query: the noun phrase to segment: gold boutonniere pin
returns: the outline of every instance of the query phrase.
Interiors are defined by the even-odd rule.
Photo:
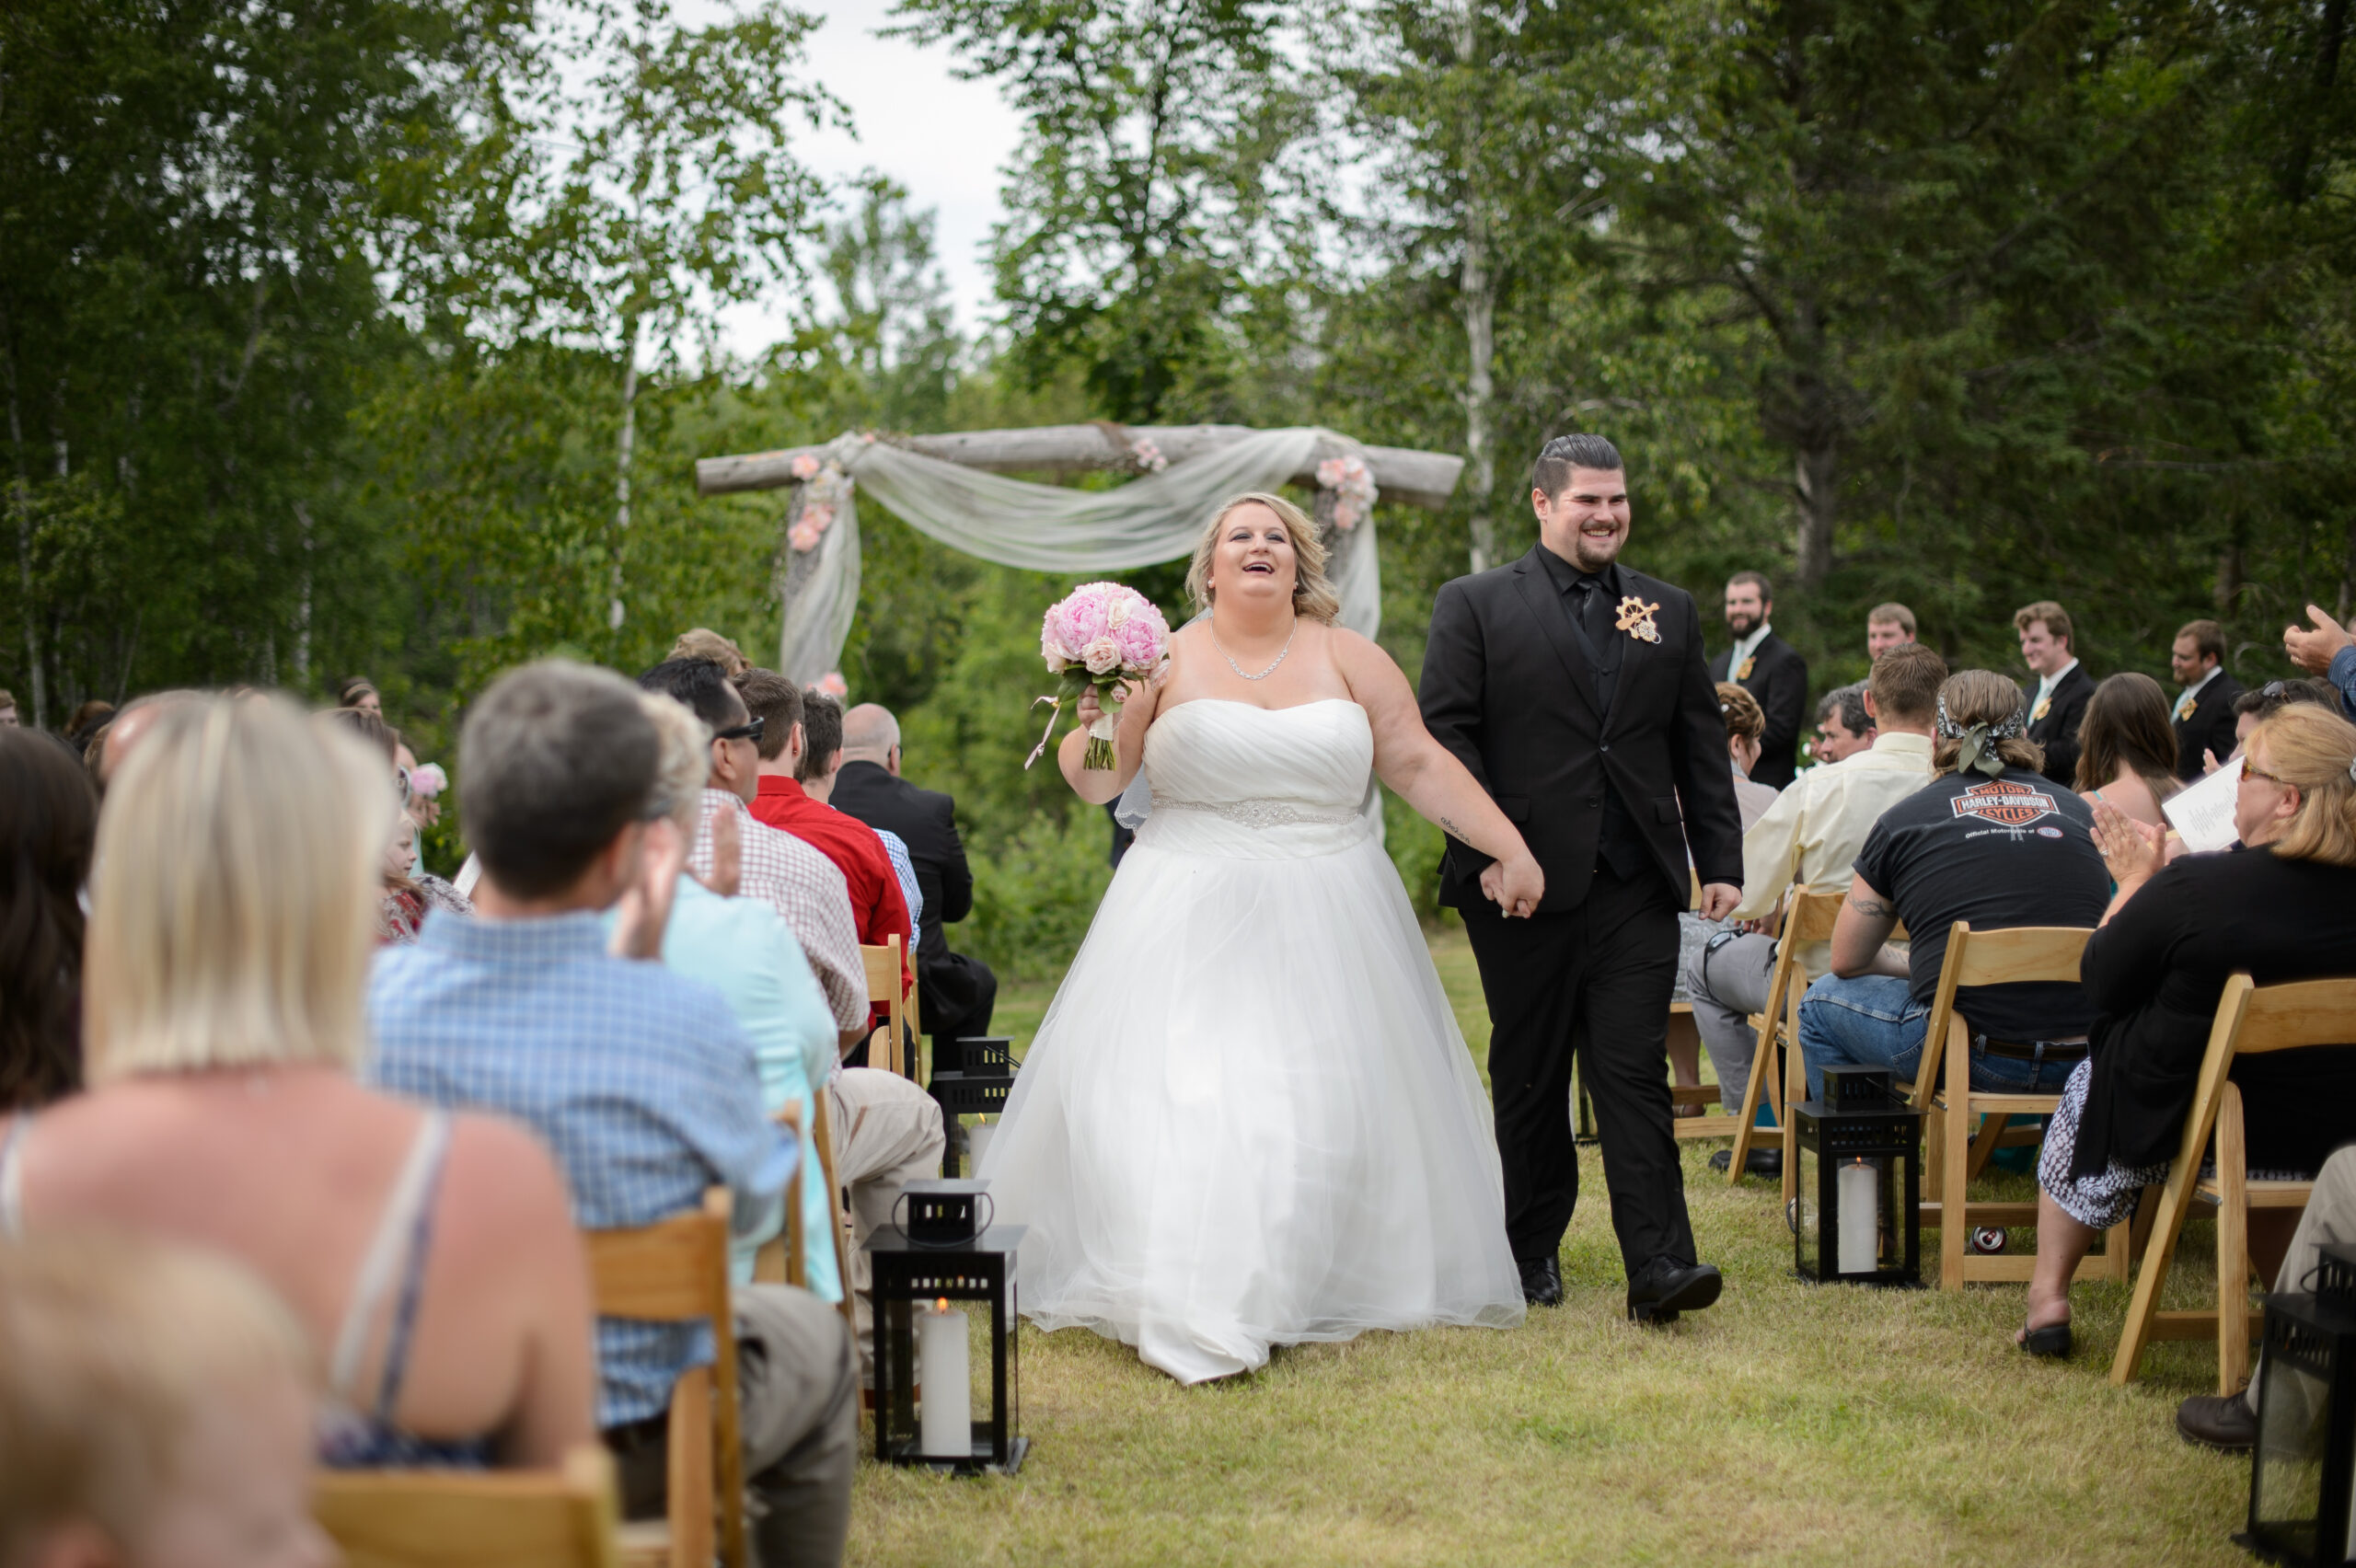
[[[2179,702],[2175,711],[2175,718],[2179,721],[2189,721],[2193,715],[2198,705],[2194,695],[2187,694]]]
[[[2039,699],[2036,704],[2031,714],[2031,721],[2041,721],[2048,716],[2051,704],[2050,696]]]
[[[1734,677],[1737,682],[1748,681],[1752,676],[1755,667],[1756,660],[1754,656],[1745,658]]]
[[[1617,614],[1617,628],[1638,640],[1657,644],[1661,640],[1653,617],[1659,607],[1658,604],[1646,604],[1638,596],[1631,595],[1621,600]]]

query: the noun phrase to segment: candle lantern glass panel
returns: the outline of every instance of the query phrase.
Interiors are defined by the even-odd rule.
[[[1015,1263],[1023,1227],[977,1223],[976,1205],[987,1205],[983,1182],[909,1182],[903,1212],[916,1218],[879,1231],[868,1240],[875,1332],[875,1454],[879,1462],[927,1466],[956,1474],[1011,1473],[1020,1467],[1030,1445],[1020,1433],[1020,1380]]]
[[[961,1037],[962,1070],[934,1070],[928,1088],[941,1108],[945,1125],[955,1127],[962,1116],[1001,1114],[1010,1097],[1018,1066],[1012,1055],[1011,1037]],[[953,1178],[960,1174],[956,1138],[946,1141],[943,1156],[943,1176]],[[973,1141],[974,1161],[977,1168],[986,1136]]]
[[[1922,1115],[1895,1093],[1887,1069],[1834,1066],[1824,1070],[1824,1098],[1792,1107],[1798,1195],[1793,1219],[1796,1271],[1803,1279],[1900,1286],[1921,1284],[1919,1219]]]
[[[2246,1543],[2275,1561],[2302,1564],[2338,1564],[2356,1558],[2356,1246],[2323,1248],[2313,1294],[2279,1293],[2268,1298],[2257,1399],[2258,1428],[2253,1462]]]

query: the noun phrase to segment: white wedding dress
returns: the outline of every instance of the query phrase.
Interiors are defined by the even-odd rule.
[[[1505,1237],[1500,1169],[1487,1102],[1395,870],[1364,813],[1373,741],[1364,709],[1337,698],[1273,711],[1226,699],[1191,699],[1159,715],[1145,742],[1154,802],[1036,1036],[981,1166],[999,1220],[1027,1225],[1017,1272],[1021,1311],[1048,1330],[1080,1325],[1136,1346],[1142,1359],[1185,1384],[1259,1368],[1276,1343],[1346,1340],[1367,1330],[1520,1323],[1525,1305]]]

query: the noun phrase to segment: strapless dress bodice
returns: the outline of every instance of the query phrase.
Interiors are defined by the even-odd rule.
[[[1138,844],[1172,851],[1261,859],[1287,859],[1338,852],[1363,840],[1373,829],[1365,807],[1373,758],[1373,738],[1365,709],[1355,701],[1336,698],[1272,710],[1232,700],[1197,698],[1159,714],[1146,736],[1144,764],[1151,787],[1153,811],[1138,830]]]

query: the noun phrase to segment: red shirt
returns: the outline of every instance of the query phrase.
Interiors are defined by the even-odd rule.
[[[897,875],[876,831],[858,820],[808,796],[799,782],[785,776],[764,774],[758,778],[758,793],[749,808],[756,820],[798,837],[824,853],[843,872],[860,943],[878,947],[897,935],[904,953],[903,988],[909,980],[907,959],[911,940],[910,919]]]

